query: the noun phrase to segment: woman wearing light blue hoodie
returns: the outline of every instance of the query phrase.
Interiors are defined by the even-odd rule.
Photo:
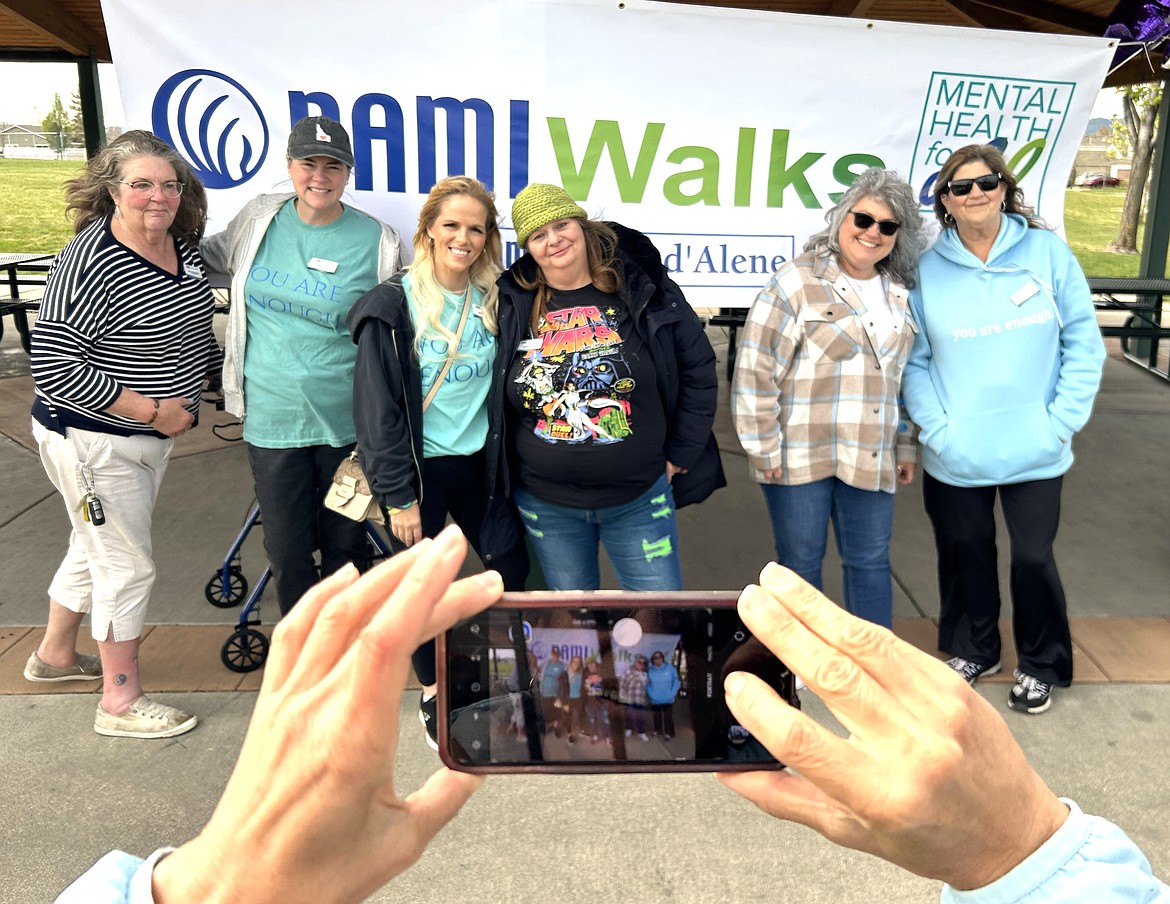
[[[673,714],[673,707],[680,688],[680,680],[678,672],[674,665],[666,660],[665,654],[661,651],[656,651],[652,654],[648,671],[647,694],[650,701],[653,720],[654,733],[659,734],[667,741],[671,740],[675,733]]]
[[[1069,247],[1034,216],[999,150],[991,145],[971,145],[955,151],[938,174],[934,207],[943,228],[937,243],[920,259],[918,288],[911,293],[911,306],[920,330],[905,369],[902,390],[907,411],[920,430],[924,469],[923,496],[936,538],[941,606],[938,647],[954,656],[948,664],[970,682],[1000,670],[999,599],[994,508],[997,494],[1011,540],[1011,590],[1014,632],[1019,662],[1008,705],[1033,714],[1049,708],[1052,685],[1068,686],[1072,679],[1072,653],[1065,598],[1052,549],[1058,526],[1062,478],[1073,462],[1071,439],[1087,423],[1100,380],[1105,352],[1086,279]]]

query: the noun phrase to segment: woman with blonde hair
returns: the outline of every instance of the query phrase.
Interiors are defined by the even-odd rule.
[[[357,349],[353,405],[361,462],[377,503],[384,508],[394,547],[399,550],[438,533],[449,515],[460,526],[485,565],[500,572],[507,590],[522,589],[528,573],[527,554],[506,499],[490,506],[486,486],[483,450],[488,430],[486,402],[496,355],[497,281],[501,248],[494,197],[478,180],[465,176],[450,176],[435,184],[420,210],[412,264],[359,299],[346,319]],[[423,689],[419,712],[432,746],[436,746],[434,644],[429,643],[415,652],[414,667]],[[486,546],[479,539],[485,519],[497,525],[494,545]]]

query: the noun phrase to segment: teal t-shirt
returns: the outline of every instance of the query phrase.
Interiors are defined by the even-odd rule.
[[[344,446],[356,440],[352,414],[352,395],[356,348],[345,325],[345,316],[358,298],[378,283],[378,258],[382,230],[378,222],[347,207],[336,221],[322,226],[308,226],[300,218],[291,199],[276,214],[265,234],[246,280],[247,340],[244,363],[244,390],[247,408],[243,436],[248,443],[267,448],[292,448],[314,445]]]
[[[482,449],[486,440],[488,425],[486,403],[497,346],[496,338],[484,324],[482,316],[482,293],[472,286],[467,301],[471,306],[457,353],[439,389],[423,417],[423,457],[451,455],[471,455]],[[420,358],[421,389],[425,399],[442,369],[448,353],[448,341],[437,335],[424,336]],[[444,292],[444,306],[440,320],[452,333],[456,332],[463,312],[464,295]],[[411,313],[417,329],[419,320],[414,309],[410,280],[408,273],[403,279],[404,288],[411,305]]]

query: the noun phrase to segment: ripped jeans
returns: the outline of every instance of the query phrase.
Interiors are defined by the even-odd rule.
[[[598,557],[601,542],[623,589],[669,591],[682,589],[676,515],[670,486],[664,473],[647,491],[628,503],[601,509],[580,509],[549,503],[519,488],[514,489],[513,496],[550,590],[595,590],[600,588]]]

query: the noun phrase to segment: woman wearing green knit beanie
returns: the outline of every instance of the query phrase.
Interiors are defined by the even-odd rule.
[[[527,251],[499,280],[499,354],[489,401],[488,494],[514,499],[550,589],[599,589],[599,544],[603,544],[623,590],[682,589],[675,508],[704,498],[725,482],[712,429],[717,399],[715,356],[700,321],[663,265],[658,251],[645,235],[619,224],[589,220],[585,209],[560,186],[537,183],[525,187],[512,202],[511,218],[518,244]]]

